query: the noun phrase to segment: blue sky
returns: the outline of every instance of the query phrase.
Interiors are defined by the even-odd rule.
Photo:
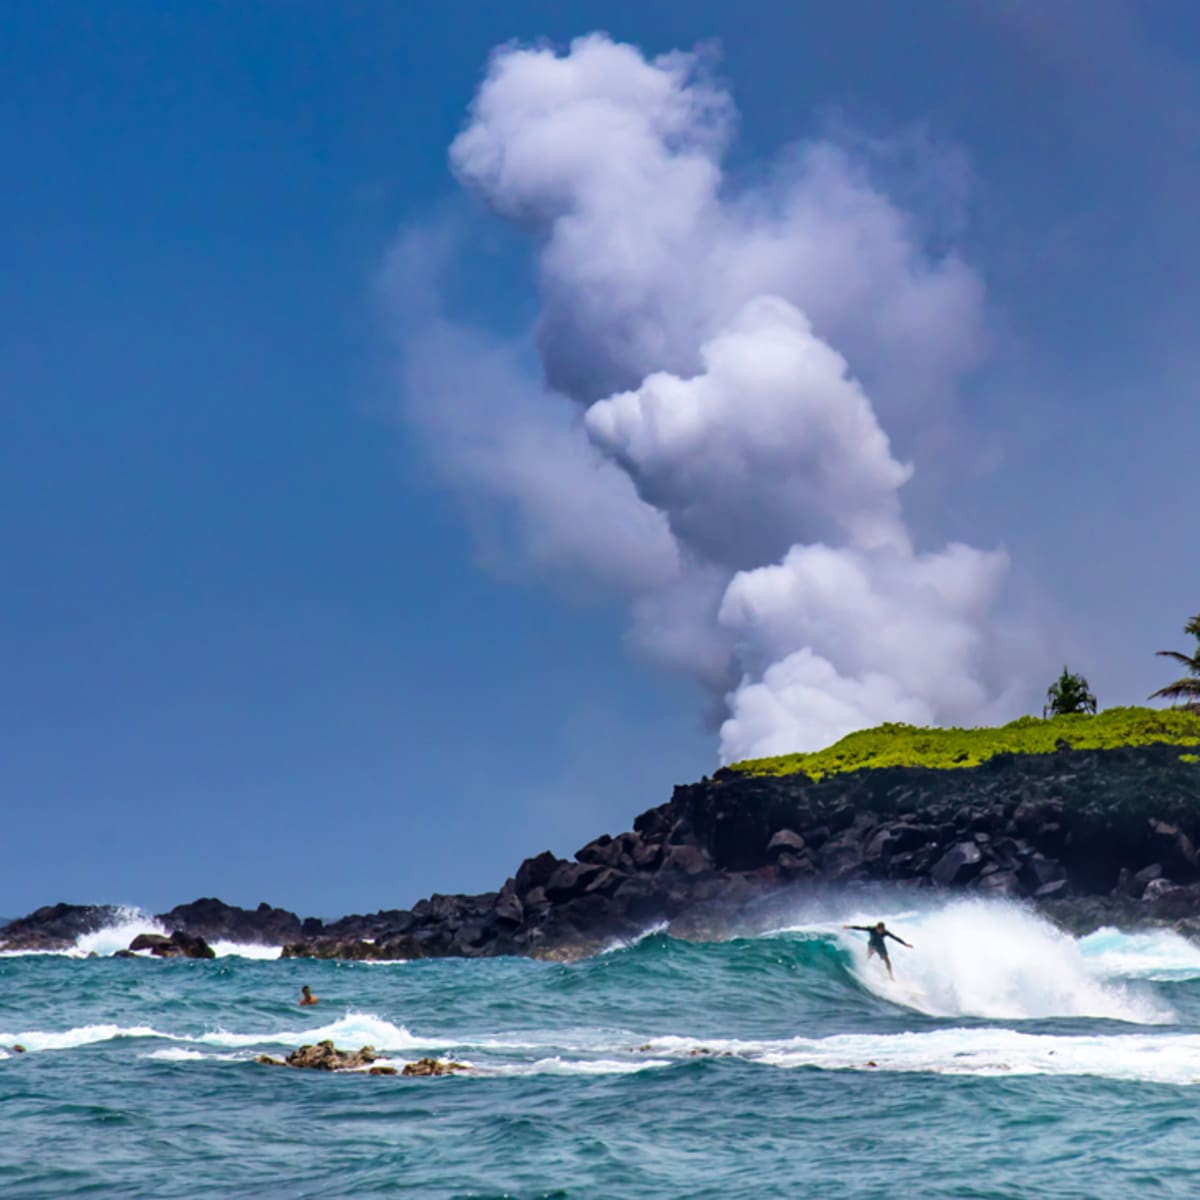
[[[424,305],[502,355],[521,389],[542,372],[530,326],[553,307],[538,294],[539,243],[504,219],[498,185],[447,161],[496,46],[544,40],[565,56],[571,39],[598,29],[653,56],[719,43],[706,77],[737,105],[723,164],[725,192],[752,193],[788,146],[819,140],[869,164],[875,189],[921,233],[923,264],[953,254],[980,287],[972,366],[955,371],[934,414],[872,393],[880,423],[914,476],[901,490],[906,532],[920,549],[957,541],[1009,558],[994,612],[1024,659],[1003,703],[1032,710],[1064,660],[1087,674],[1103,704],[1136,703],[1167,679],[1155,649],[1183,645],[1181,625],[1200,605],[1194,537],[1199,236],[1194,219],[1200,109],[1196,10],[1189,4],[1127,5],[1085,4],[876,5],[674,4],[23,6],[0,14],[0,147],[8,174],[0,209],[0,795],[6,816],[0,914],[65,899],[165,906],[206,894],[323,915],[408,904],[431,892],[495,888],[527,853],[572,851],[601,831],[613,832],[719,762],[712,694],[632,644],[630,598],[529,553],[496,496],[448,450],[444,428],[414,416],[412,358],[436,347],[410,309]],[[395,254],[398,238],[446,258],[428,284]],[[421,380],[443,418],[459,394],[435,362]],[[665,485],[644,460],[631,475],[639,491]]]

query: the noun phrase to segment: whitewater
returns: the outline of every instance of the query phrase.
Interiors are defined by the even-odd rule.
[[[687,943],[660,930],[574,965],[512,959],[353,963],[278,959],[273,948],[221,945],[214,961],[105,958],[150,921],[134,911],[65,952],[0,955],[0,1197],[354,1197],[401,1194],[455,1197],[687,1197],[772,1196],[1103,1197],[1200,1195],[1194,1140],[1200,1080],[1200,948],[1172,932],[1126,933],[1111,928],[1075,940],[1018,905],[979,901],[917,903],[910,897],[867,911],[849,897],[794,912],[773,931],[717,943]],[[467,1073],[434,1079],[283,1070],[255,1062],[325,1038],[344,1050],[373,1045],[385,1066],[433,1057],[467,1064]],[[883,919],[914,947],[893,947],[894,982],[866,951],[866,936],[841,927]],[[296,1004],[305,982],[321,999],[313,1009]]]

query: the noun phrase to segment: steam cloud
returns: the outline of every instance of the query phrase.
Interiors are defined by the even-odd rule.
[[[450,480],[506,515],[494,533],[541,569],[616,587],[631,603],[630,643],[644,654],[695,676],[722,707],[722,759],[818,748],[861,726],[889,720],[944,724],[993,719],[1009,700],[989,613],[1008,565],[1005,555],[958,544],[919,553],[904,521],[899,492],[914,468],[898,460],[880,420],[910,429],[947,397],[982,354],[983,288],[956,253],[928,253],[916,224],[873,184],[867,166],[839,144],[819,140],[791,150],[756,186],[737,190],[720,165],[737,123],[733,103],[695,54],[672,53],[649,61],[635,48],[591,34],[560,54],[548,48],[506,47],[495,54],[449,158],[458,179],[535,239],[542,305],[535,332],[544,380],[534,378],[516,349],[432,314],[409,319],[404,358],[409,411]],[[400,245],[393,266],[411,282],[427,247],[414,235]]]

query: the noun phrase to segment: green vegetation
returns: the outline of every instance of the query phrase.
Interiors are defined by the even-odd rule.
[[[1000,754],[1053,753],[1060,739],[1076,749],[1102,749],[1163,743],[1184,746],[1200,746],[1200,715],[1180,709],[1160,710],[1138,707],[1117,707],[1095,715],[1073,714],[1040,719],[1028,715],[998,728],[924,728],[894,723],[856,732],[823,750],[732,763],[731,769],[748,774],[783,775],[803,771],[814,779],[864,768],[911,766],[948,769],[976,766]]]
[[[1183,665],[1187,672],[1185,676],[1153,693],[1151,698],[1166,698],[1175,701],[1182,701],[1182,707],[1187,710],[1200,713],[1200,613],[1185,623],[1184,632],[1197,638],[1197,648],[1195,654],[1187,655],[1178,651],[1165,650],[1157,652],[1159,656],[1169,657]]]
[[[1079,673],[1071,673],[1065,664],[1062,673],[1047,691],[1047,703],[1043,710],[1043,718],[1080,713],[1096,714],[1097,709],[1096,696],[1091,692],[1086,678]]]

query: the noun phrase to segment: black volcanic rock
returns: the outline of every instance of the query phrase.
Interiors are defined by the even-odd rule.
[[[717,937],[768,923],[776,907],[832,884],[845,888],[892,886],[1024,900],[1064,927],[1080,933],[1104,924],[1168,924],[1200,940],[1200,767],[1171,745],[1075,752],[1064,746],[1052,754],[1000,755],[973,769],[886,767],[813,779],[804,774],[760,778],[722,769],[711,779],[677,787],[668,803],[638,815],[631,831],[589,841],[570,862],[547,851],[525,860],[497,893],[431,896],[411,908],[346,917],[326,925],[263,904],[252,912],[204,899],[162,915],[167,927],[207,939],[282,944],[285,956],[379,959],[515,954],[557,959],[576,958],[663,921],[683,937]],[[59,906],[23,918],[0,932],[0,946],[66,945],[112,920],[116,909]]]
[[[302,923],[295,913],[262,903],[254,910],[228,905],[215,898],[201,898],[189,904],[180,905],[156,917],[165,927],[199,936],[209,941],[225,941],[248,945],[279,945],[300,939],[302,932]]]
[[[169,936],[151,933],[138,934],[130,943],[128,951],[148,950],[153,957],[174,958],[181,957],[197,959],[210,959],[215,957],[215,953],[203,938],[177,929]]]
[[[9,922],[0,932],[0,950],[69,950],[80,936],[93,933],[119,921],[121,910],[115,905],[74,905],[61,903],[51,906],[45,906],[26,916]]]

